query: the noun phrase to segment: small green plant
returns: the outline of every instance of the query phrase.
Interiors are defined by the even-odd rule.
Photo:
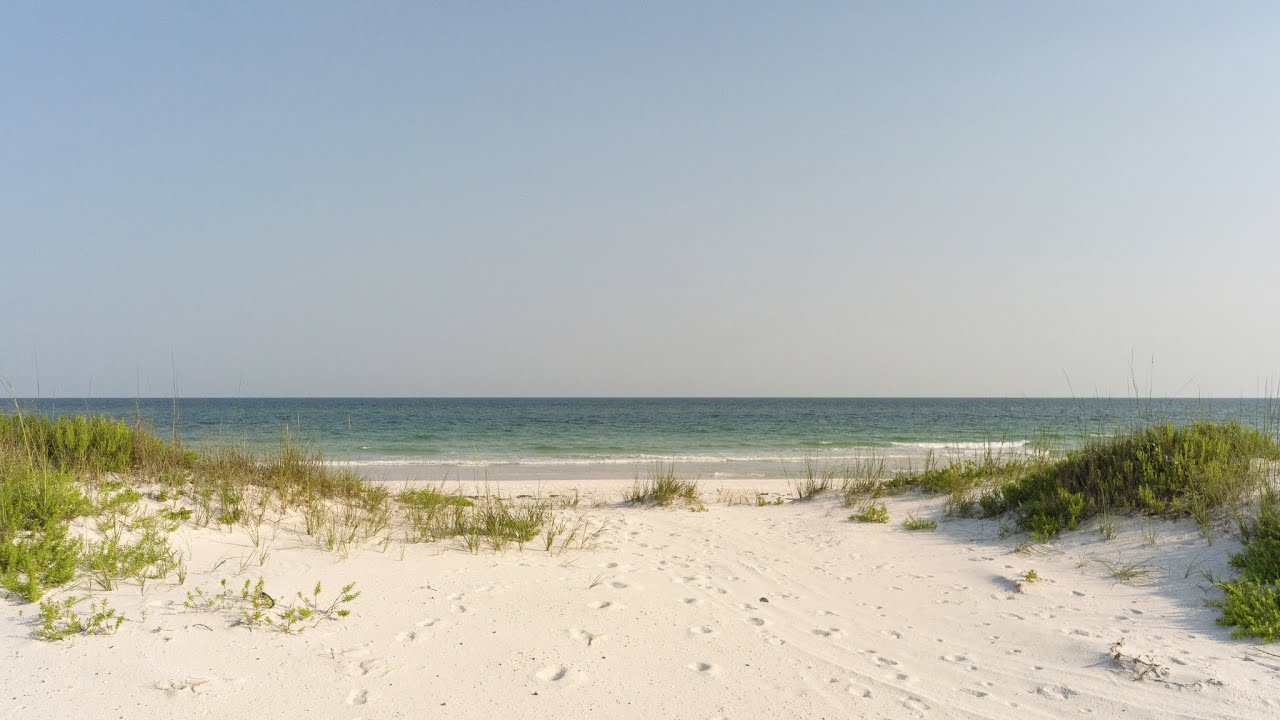
[[[84,598],[69,597],[60,602],[49,600],[41,602],[39,606],[40,622],[34,634],[37,638],[48,641],[57,641],[76,635],[97,635],[114,633],[124,621],[124,617],[117,610],[110,608],[105,598],[91,603],[89,613],[81,615],[73,607]]]
[[[286,634],[297,634],[309,628],[313,628],[326,619],[339,619],[347,617],[351,613],[349,605],[362,594],[355,590],[355,582],[348,583],[328,602],[321,601],[322,587],[318,580],[310,595],[306,596],[300,591],[295,594],[295,598],[288,607],[279,612],[276,617],[267,619],[267,624]]]
[[[1097,560],[1106,570],[1110,577],[1122,583],[1132,583],[1136,581],[1150,579],[1154,574],[1154,570],[1147,566],[1151,559],[1140,562],[1129,562],[1118,559],[1115,563],[1105,560]]]
[[[912,531],[932,531],[937,529],[937,521],[932,519],[918,518],[910,515],[907,520],[902,523],[905,530]]]
[[[1036,582],[1040,580],[1040,577],[1035,569],[1030,569],[1023,574],[1023,579],[1027,582]]]
[[[850,520],[863,523],[889,523],[889,517],[887,507],[883,504],[870,504],[860,512],[849,516]]]
[[[287,634],[296,634],[315,626],[324,620],[346,618],[350,613],[350,604],[362,594],[355,590],[355,582],[347,584],[328,602],[321,602],[322,586],[318,580],[309,596],[298,591],[288,607],[278,608],[276,599],[266,592],[264,579],[260,578],[255,584],[246,579],[239,592],[234,591],[223,578],[220,582],[220,590],[215,593],[207,593],[201,589],[188,592],[185,607],[193,610],[231,612],[238,616],[238,624],[248,627],[268,627]]]

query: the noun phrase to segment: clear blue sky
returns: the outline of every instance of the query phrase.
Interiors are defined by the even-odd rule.
[[[1255,395],[1280,369],[1280,5],[1272,2],[486,3],[5,3],[0,17],[0,372],[19,393],[67,396],[169,395],[175,366],[182,395],[1067,395],[1126,394],[1132,357],[1139,383],[1159,395]]]

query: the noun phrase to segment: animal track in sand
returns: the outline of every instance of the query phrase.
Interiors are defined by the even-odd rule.
[[[751,617],[746,619],[746,622],[757,627],[761,627],[767,624],[767,622],[765,619],[758,617]]]
[[[683,604],[688,604],[690,605],[700,603],[699,599],[692,597],[687,597],[682,600]]]
[[[468,612],[467,606],[460,604],[455,603],[451,605],[450,612],[454,614],[463,614]]]
[[[710,675],[717,675],[720,671],[719,667],[709,662],[701,661],[702,662],[691,663],[685,667],[687,667],[701,674]]]
[[[835,636],[842,636],[845,632],[840,628],[836,628],[823,629],[820,628],[811,630],[811,633],[816,636],[827,638]]]
[[[361,689],[353,689],[348,695],[346,701],[348,705],[365,705],[368,701],[368,691]]]

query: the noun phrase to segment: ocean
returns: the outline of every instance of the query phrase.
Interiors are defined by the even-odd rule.
[[[330,462],[350,463],[372,477],[412,480],[630,478],[658,462],[675,463],[681,473],[709,478],[779,477],[797,472],[807,460],[822,466],[878,457],[893,467],[920,463],[930,451],[942,458],[991,451],[1008,455],[1040,448],[1062,451],[1095,437],[1149,422],[1237,419],[1258,426],[1266,424],[1273,404],[1266,399],[1140,399],[634,398],[206,399],[178,399],[176,430],[186,444],[235,443],[263,450],[278,444],[284,433],[315,445]],[[172,399],[65,399],[19,400],[26,410],[56,415],[93,413],[146,422],[166,438],[175,426]]]

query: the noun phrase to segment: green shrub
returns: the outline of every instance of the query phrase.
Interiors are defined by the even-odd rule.
[[[1220,423],[1197,423],[1185,426],[1155,425],[1126,435],[1094,441],[1055,464],[1038,466],[1018,481],[1007,483],[983,500],[984,511],[1002,508],[1018,509],[1023,527],[1041,541],[1111,508],[1138,510],[1164,516],[1193,516],[1205,524],[1208,510],[1242,502],[1257,490],[1259,477],[1253,466],[1254,460],[1280,458],[1280,449],[1269,435],[1235,421]]]
[[[850,520],[863,523],[885,523],[889,522],[889,516],[886,505],[880,504],[871,504],[862,511],[849,516]]]
[[[1243,550],[1231,558],[1231,564],[1242,572],[1236,580],[1218,583],[1224,594],[1221,606],[1223,614],[1218,623],[1227,626],[1235,626],[1233,637],[1258,637],[1267,642],[1280,641],[1280,499],[1272,491],[1263,496],[1256,519],[1242,527]]]
[[[1231,636],[1236,638],[1257,637],[1266,642],[1275,642],[1280,639],[1280,590],[1273,584],[1264,584],[1242,580],[1218,585],[1224,592],[1224,598],[1221,603],[1223,614],[1218,620],[1219,625],[1234,626]]]
[[[68,521],[93,509],[70,474],[33,468],[22,461],[0,461],[0,586],[31,601],[39,599],[46,589],[67,583],[75,576],[82,543],[77,539],[68,537]]]
[[[922,518],[910,517],[902,523],[905,530],[912,531],[931,531],[936,530],[938,524],[936,520]]]

